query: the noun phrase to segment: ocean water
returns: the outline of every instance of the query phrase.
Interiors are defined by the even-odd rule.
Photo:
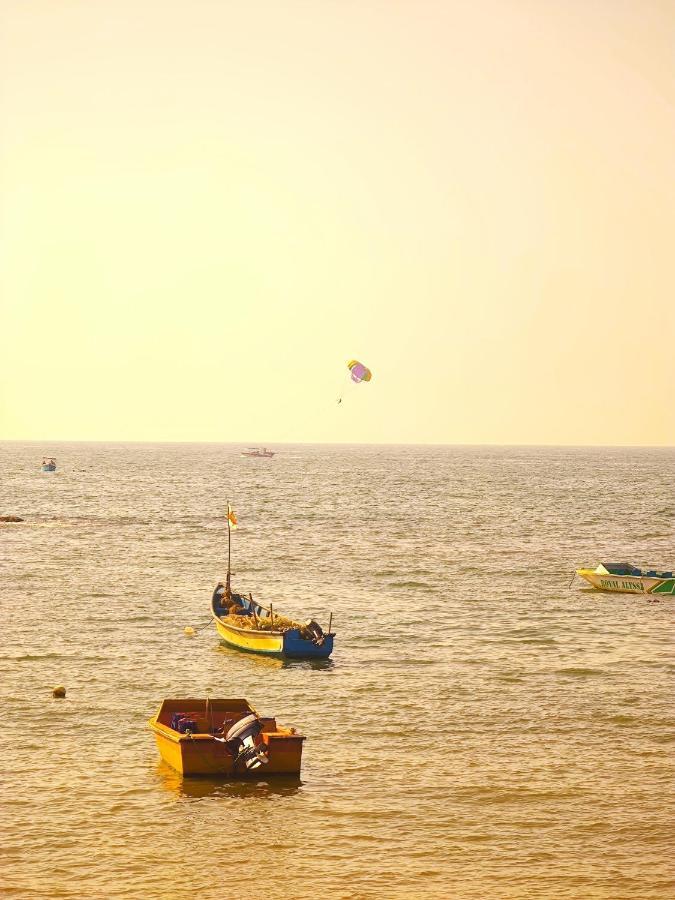
[[[606,559],[675,567],[675,452],[671,449],[606,449],[283,446],[272,460],[243,459],[233,445],[2,444],[0,448],[0,513],[24,516],[22,524],[0,525],[2,759],[0,883],[1,896],[77,898],[310,898],[663,898],[675,896],[672,793],[674,769],[673,618],[675,600],[597,593],[569,581],[575,567]],[[147,722],[165,696],[246,697],[258,710],[306,733],[301,780],[241,783],[182,780],[160,761]],[[326,623],[331,610],[337,637],[333,659],[325,663],[283,662],[239,653],[220,645],[211,625],[187,639],[182,629],[208,622],[210,594],[226,565],[224,510],[229,497],[241,521],[233,540],[234,585],[282,611]],[[43,452],[58,456],[54,475],[38,471]],[[54,684],[66,685],[67,700],[52,699]]]

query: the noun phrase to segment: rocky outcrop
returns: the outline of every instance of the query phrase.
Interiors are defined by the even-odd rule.
[[[0,522],[15,523],[23,522],[24,520],[18,516],[8,515],[0,516]]]

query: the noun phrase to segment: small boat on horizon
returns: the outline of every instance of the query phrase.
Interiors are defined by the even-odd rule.
[[[251,592],[247,597],[231,588],[231,529],[237,527],[237,519],[228,502],[228,565],[225,583],[219,582],[212,595],[211,612],[217,632],[223,642],[239,650],[290,659],[327,659],[333,651],[332,612],[329,617],[328,627],[325,632],[315,620],[311,619],[301,623],[280,615],[275,611],[272,604],[265,606],[254,601]]]
[[[41,467],[41,471],[46,472],[52,472],[56,471],[56,462],[55,458],[51,457],[44,457],[42,461]]]
[[[643,570],[628,563],[601,563],[595,569],[583,568],[576,570],[576,574],[588,582],[596,589],[602,591],[629,593],[662,594],[675,594],[675,579],[672,571],[658,571],[654,569]]]
[[[270,775],[299,776],[304,736],[294,729],[278,725],[274,717],[261,717],[245,699],[186,698],[182,699],[164,699],[156,715],[149,719],[148,724],[154,735],[160,755],[167,764],[184,776],[216,776],[229,779],[264,778]]]
[[[242,457],[265,458],[271,458],[276,454],[265,447],[258,447],[256,448],[248,448],[240,453]]]

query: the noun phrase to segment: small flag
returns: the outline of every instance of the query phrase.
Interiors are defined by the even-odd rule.
[[[235,513],[233,509],[228,505],[228,512],[227,517],[228,523],[228,527],[235,529],[238,527],[238,521]]]

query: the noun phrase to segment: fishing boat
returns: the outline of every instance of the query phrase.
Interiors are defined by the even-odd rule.
[[[288,659],[327,659],[333,651],[332,613],[330,613],[326,632],[313,618],[301,623],[280,615],[274,610],[272,602],[266,606],[255,601],[250,593],[246,596],[233,590],[231,586],[231,532],[238,522],[228,502],[227,524],[228,528],[228,564],[226,581],[217,585],[211,600],[211,612],[218,635],[223,642],[239,650]]]
[[[583,578],[597,590],[626,593],[666,594],[675,595],[675,579],[672,571],[658,571],[654,569],[643,570],[628,563],[602,563],[594,569],[584,568],[576,570],[576,574]]]
[[[55,458],[49,457],[44,457],[42,461],[41,467],[41,471],[46,472],[52,472],[56,471],[56,462]]]
[[[273,457],[275,454],[274,452],[264,447],[260,448],[248,448],[240,453],[242,457],[269,458]]]
[[[154,735],[160,755],[167,764],[185,776],[214,776],[232,779],[258,778],[270,775],[299,775],[304,737],[294,729],[278,725],[274,717],[261,717],[245,699],[164,699],[156,715],[149,719],[148,724]]]

